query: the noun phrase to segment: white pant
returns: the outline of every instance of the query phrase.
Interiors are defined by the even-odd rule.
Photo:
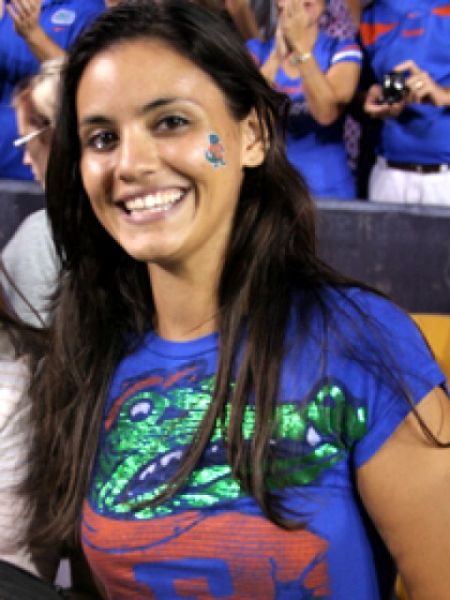
[[[372,170],[369,181],[369,200],[383,202],[418,204],[429,204],[450,206],[450,170],[443,172],[428,174],[416,173],[388,167],[383,157],[378,157],[377,161]]]

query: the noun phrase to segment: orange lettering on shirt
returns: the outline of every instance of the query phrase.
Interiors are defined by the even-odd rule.
[[[448,6],[437,7],[432,9],[432,13],[438,16],[450,16],[450,5],[446,5]]]
[[[418,29],[405,30],[402,32],[402,36],[406,38],[414,37],[418,37],[424,34],[424,28],[416,28]]]
[[[397,25],[397,23],[389,23],[385,24],[381,23],[372,24],[362,23],[360,27],[360,32],[362,41],[365,46],[369,46],[373,44],[377,41],[379,37],[393,30]]]

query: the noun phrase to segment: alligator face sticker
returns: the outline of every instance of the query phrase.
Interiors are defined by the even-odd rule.
[[[219,136],[215,133],[211,133],[208,137],[208,141],[209,143],[208,148],[205,152],[205,157],[215,168],[226,164],[224,157],[224,149],[220,142]]]
[[[217,424],[210,442],[200,462],[178,494],[163,504],[136,508],[136,505],[154,499],[165,489],[165,484],[177,471],[184,451],[191,441],[209,405],[215,382],[214,376],[207,373],[207,365],[199,361],[185,366],[176,373],[156,371],[145,373],[125,384],[122,393],[112,401],[105,419],[101,445],[88,498],[101,514],[128,519],[144,519],[208,507],[245,496],[237,480],[232,476],[222,439],[221,425]],[[347,397],[340,385],[324,382],[314,389],[305,401],[280,401],[275,414],[275,428],[272,443],[273,457],[271,475],[268,483],[272,489],[283,487],[308,484],[318,479],[322,472],[341,461],[354,443],[364,435],[366,427],[366,410],[362,403]],[[248,404],[243,416],[243,434],[245,440],[251,440],[255,419],[253,404]]]

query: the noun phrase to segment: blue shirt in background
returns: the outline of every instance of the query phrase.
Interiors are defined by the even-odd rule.
[[[6,10],[0,22],[0,178],[17,179],[33,179],[30,168],[22,164],[23,149],[17,149],[13,147],[13,141],[18,136],[15,111],[11,106],[12,94],[15,87],[22,79],[38,72],[39,68],[39,63],[22,37],[15,32],[12,20]],[[63,49],[68,49],[86,25],[105,9],[103,0],[43,0],[40,18],[41,27],[48,36]]]

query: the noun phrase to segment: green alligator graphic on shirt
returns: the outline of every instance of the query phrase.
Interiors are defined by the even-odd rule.
[[[238,481],[233,477],[226,459],[221,426],[218,422],[200,463],[191,474],[183,488],[172,498],[161,504],[141,506],[160,495],[169,479],[177,472],[184,451],[191,441],[210,404],[216,377],[204,375],[204,367],[192,363],[176,373],[166,374],[159,371],[146,374],[124,384],[124,391],[112,403],[104,421],[103,442],[98,453],[94,479],[89,496],[100,513],[147,520],[156,515],[168,515],[179,510],[197,509],[246,496]],[[276,409],[274,433],[270,442],[275,449],[272,472],[277,474],[267,482],[272,489],[297,485],[306,485],[318,479],[321,473],[341,461],[352,446],[365,434],[367,418],[364,403],[347,398],[341,386],[325,381],[304,401],[281,401]],[[242,428],[244,440],[251,440],[255,422],[254,408],[251,403],[245,409]]]

